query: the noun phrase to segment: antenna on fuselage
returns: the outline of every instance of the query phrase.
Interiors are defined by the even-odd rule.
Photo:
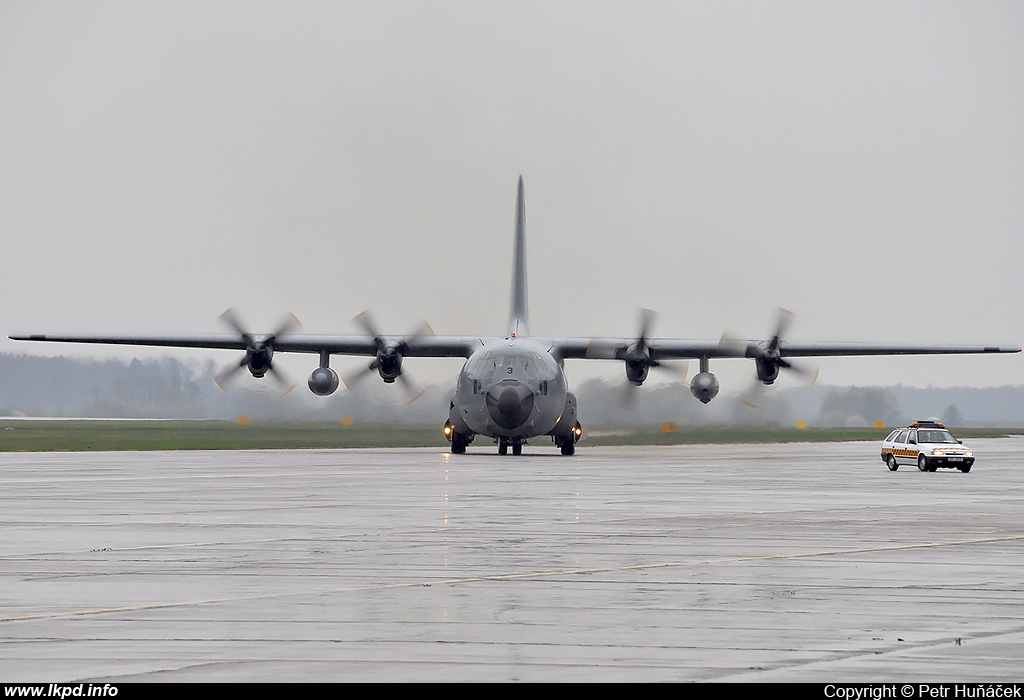
[[[527,288],[525,242],[525,203],[523,179],[521,175],[518,180],[515,222],[515,232],[513,252],[513,271],[510,309],[509,332],[512,337],[524,337],[528,336],[527,327],[528,310],[527,305]]]

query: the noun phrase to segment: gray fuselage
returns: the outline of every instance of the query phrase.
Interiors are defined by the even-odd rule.
[[[460,373],[451,412],[452,423],[464,431],[491,437],[501,437],[518,440],[536,436],[570,431],[575,423],[575,401],[570,400],[563,368],[547,347],[527,339],[510,337],[487,343],[469,358]],[[565,431],[557,431],[567,410],[574,415],[566,417]]]

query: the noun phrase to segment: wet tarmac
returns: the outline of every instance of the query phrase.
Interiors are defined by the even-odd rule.
[[[875,443],[842,443],[581,449],[571,458],[546,445],[526,446],[523,456],[497,456],[491,447],[473,445],[465,456],[430,449],[380,450],[0,454],[0,682],[625,681],[1018,682],[1024,679],[1024,438],[973,440],[979,460],[971,473],[885,469]]]

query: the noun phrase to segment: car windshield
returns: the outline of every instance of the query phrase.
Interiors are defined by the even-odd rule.
[[[957,439],[947,431],[941,430],[920,430],[918,438],[919,442],[924,443],[958,443]]]

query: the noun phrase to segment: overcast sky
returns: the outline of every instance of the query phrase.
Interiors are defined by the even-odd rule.
[[[549,336],[631,335],[641,306],[658,310],[655,335],[689,338],[763,337],[771,333],[779,305],[798,313],[789,336],[795,340],[1024,344],[1024,4],[1015,1],[699,2],[486,2],[0,1],[0,234],[4,242],[0,297],[2,334],[32,332],[174,333],[222,331],[216,316],[232,305],[257,331],[268,331],[293,311],[309,333],[359,333],[352,316],[369,308],[384,332],[403,333],[425,318],[439,334],[501,334],[506,329],[516,179],[525,177],[532,332]],[[1024,356],[821,360],[821,381],[834,385],[1024,385]],[[0,352],[124,356],[125,351],[10,342],[2,339]],[[748,361],[713,362],[727,392],[745,388],[754,368]],[[569,363],[570,379],[623,374],[617,363]],[[458,362],[419,360],[417,376],[455,376]],[[231,362],[230,353],[196,350],[178,356]],[[316,365],[313,356],[290,361],[301,377]],[[167,352],[133,348],[126,356],[156,357]]]

